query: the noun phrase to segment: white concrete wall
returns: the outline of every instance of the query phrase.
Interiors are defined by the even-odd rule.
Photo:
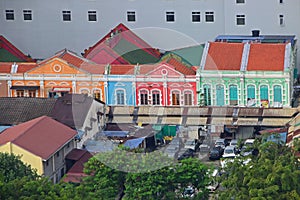
[[[245,0],[245,4],[235,4],[236,0],[125,0],[53,0],[49,1],[43,0],[0,0],[0,34],[2,34],[25,53],[30,55],[35,58],[45,58],[51,56],[56,52],[64,48],[67,48],[81,54],[85,49],[94,44],[113,28],[117,25],[122,22],[131,29],[138,29],[137,32],[150,42],[154,40],[157,47],[157,40],[159,33],[161,39],[158,43],[158,48],[166,49],[168,45],[164,44],[168,39],[172,38],[172,44],[176,47],[185,46],[179,42],[185,37],[200,43],[214,39],[217,35],[226,34],[240,34],[249,35],[253,29],[260,29],[262,34],[295,34],[298,38],[300,34],[300,28],[299,24],[300,14],[300,0],[284,0],[284,4],[279,4],[279,0]],[[246,18],[246,26],[236,26],[236,14],[245,14]],[[62,22],[62,10],[70,10],[72,13],[72,22]],[[191,15],[192,11],[201,11],[201,23],[196,23],[191,22]],[[28,9],[32,10],[33,16],[33,20],[28,22],[23,20],[23,9]],[[98,22],[88,22],[87,17],[88,10],[96,10]],[[165,21],[165,11],[175,11],[175,22],[169,23]],[[214,11],[215,15],[215,22],[209,23],[204,21],[206,11]],[[12,9],[15,11],[15,21],[9,21],[5,20],[5,10]],[[136,22],[126,22],[126,11],[136,11]],[[279,26],[279,14],[283,14],[285,19],[285,26]],[[165,29],[147,29],[151,31],[141,31],[140,29],[147,27],[157,27]],[[190,40],[184,44],[189,45]],[[173,31],[166,31],[166,28]],[[170,33],[174,37],[169,37]]]

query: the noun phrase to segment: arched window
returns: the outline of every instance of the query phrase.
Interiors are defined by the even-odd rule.
[[[263,85],[261,86],[260,87],[260,99],[263,100],[268,100],[268,87],[269,86]]]
[[[160,98],[161,99],[160,95],[160,91],[156,90],[152,90],[152,104],[155,105],[160,105],[160,100],[161,102]]]
[[[225,97],[224,92],[224,86],[220,84],[216,86],[216,105],[219,106],[223,106],[224,104],[224,95]]]
[[[274,102],[282,103],[282,91],[281,86],[277,85],[275,85],[273,89],[274,91]]]
[[[116,104],[119,105],[124,105],[125,103],[125,95],[124,90],[120,89],[117,89],[116,92]]]
[[[143,89],[144,90],[140,90],[140,105],[148,105],[148,91]]]
[[[175,90],[176,91],[172,91],[172,105],[180,105],[180,92]]]
[[[80,92],[82,94],[87,94],[88,95],[89,94],[89,90],[87,89],[81,89]]]
[[[206,83],[203,87],[204,95],[204,104],[205,106],[210,105],[211,105],[211,86],[207,84]]]
[[[192,101],[193,103],[192,95],[192,91],[184,91],[184,105],[192,105],[193,104]]]
[[[229,95],[230,105],[238,105],[238,93],[237,86],[235,85],[230,85],[229,88]]]
[[[253,85],[248,85],[247,88],[247,99],[251,100],[249,99],[255,99],[255,86]]]

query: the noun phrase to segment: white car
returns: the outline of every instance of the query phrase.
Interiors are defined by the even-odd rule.
[[[237,153],[236,148],[235,146],[227,146],[224,150],[223,156],[221,157],[225,158],[230,157],[235,157]]]
[[[186,141],[184,147],[186,149],[190,149],[195,150],[195,148],[196,144],[195,139],[190,139]]]
[[[232,146],[236,146],[236,148],[238,144],[238,140],[237,139],[233,139],[231,140],[229,145]]]

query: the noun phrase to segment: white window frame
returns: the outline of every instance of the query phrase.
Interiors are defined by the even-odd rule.
[[[32,10],[26,9],[27,10],[23,10],[23,20],[26,21],[32,21]]]
[[[5,10],[5,18],[7,21],[11,21],[15,20],[15,15],[14,10],[10,9],[6,9],[8,10]]]
[[[88,10],[88,21],[91,22],[96,22],[97,20],[97,11],[95,10]]]
[[[238,26],[242,26],[246,24],[246,18],[244,14],[237,14],[236,17],[236,25]]]
[[[175,22],[176,18],[175,20],[175,11],[166,11],[166,22],[170,23]],[[172,18],[174,19],[169,19]]]
[[[126,105],[126,92],[124,88],[117,88],[115,91],[115,104],[118,105]],[[124,98],[124,100],[123,104],[119,104],[118,102],[117,91],[123,91],[124,96],[123,100]]]
[[[283,14],[279,14],[279,24],[280,26],[284,26],[285,24],[284,15]]]
[[[162,102],[162,98],[161,91],[157,89],[153,89],[152,91],[151,89],[151,95],[152,105],[156,106],[160,106]],[[153,98],[154,92],[158,92],[159,94],[159,104],[154,104],[154,102]]]
[[[127,11],[127,22],[136,22],[136,11]]]
[[[63,10],[62,13],[62,19],[64,22],[68,22],[72,21],[71,11],[69,10]]]
[[[211,23],[215,22],[215,15],[214,11],[206,11],[205,14],[205,22],[210,23]]]
[[[192,22],[195,23],[200,23],[201,21],[201,12],[199,11],[192,11]]]

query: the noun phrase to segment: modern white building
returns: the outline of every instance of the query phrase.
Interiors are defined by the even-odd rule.
[[[34,58],[45,58],[64,48],[70,49],[80,54],[87,48],[93,45],[119,23],[123,23],[155,47],[162,49],[177,48],[214,40],[215,36],[227,34],[250,35],[252,30],[257,29],[264,35],[286,35],[296,35],[296,40],[300,35],[300,0],[294,0],[171,0],[53,0],[49,1],[43,0],[0,0],[0,33],[26,54],[30,54]]]

